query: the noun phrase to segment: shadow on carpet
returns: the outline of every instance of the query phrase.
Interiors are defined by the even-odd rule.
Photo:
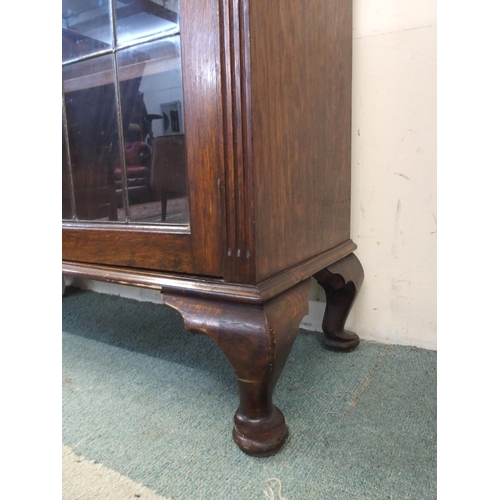
[[[63,442],[78,454],[102,464],[167,497],[177,500],[248,500],[269,498],[263,491],[274,483],[265,481],[274,478],[281,480],[283,500],[310,499],[436,499],[436,351],[364,342],[352,354],[336,354],[321,348],[321,334],[301,329],[274,394],[274,403],[285,413],[290,435],[283,449],[275,456],[263,459],[246,456],[231,440],[232,417],[238,405],[236,380],[227,360],[210,338],[186,332],[179,314],[165,306],[88,291],[68,289],[63,301],[63,433]]]

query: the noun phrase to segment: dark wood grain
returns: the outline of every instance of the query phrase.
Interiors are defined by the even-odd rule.
[[[238,283],[228,283],[221,279],[210,278],[187,274],[187,275],[144,270],[67,261],[63,261],[63,273],[76,278],[89,279],[142,287],[166,293],[170,293],[197,298],[221,300],[246,304],[259,304],[263,302],[261,293],[257,286]]]
[[[283,414],[272,402],[272,395],[298,331],[300,322],[308,310],[309,279],[292,288],[260,306],[244,305],[236,303],[202,299],[164,293],[163,297],[164,303],[179,311],[183,317],[186,328],[191,331],[206,334],[212,338],[228,358],[236,375],[240,394],[240,403],[234,418],[233,440],[245,453],[256,456],[268,456],[276,453],[284,443],[289,434]]]
[[[195,1],[183,3],[181,21],[185,106],[185,126],[191,231],[191,246],[183,245],[189,255],[179,256],[180,247],[167,227],[163,232],[163,244],[157,232],[152,238],[155,248],[177,255],[159,256],[156,251],[135,253],[134,261],[138,267],[177,272],[176,262],[191,262],[180,271],[209,276],[221,276],[231,282],[256,284],[348,241],[350,221],[350,170],[351,6],[348,0],[277,0],[273,2],[240,0]],[[82,253],[92,255],[89,261],[98,263],[98,235],[94,233],[89,248],[83,231],[80,245],[64,245],[63,259],[82,262]],[[126,240],[131,233],[124,229],[122,238],[101,228],[103,264],[112,264],[110,240]],[[151,244],[148,233],[134,233],[134,248]],[[115,245],[116,258],[123,266],[122,245]]]
[[[361,265],[354,253],[346,257],[315,274],[314,276],[325,291],[327,302],[322,327],[325,334],[324,345],[328,349],[339,352],[349,352],[355,349],[360,343],[359,337],[356,333],[345,330],[345,323],[364,279],[364,273]]]
[[[349,239],[350,217],[351,61],[352,20],[350,0],[252,0],[249,4],[250,24],[253,33],[250,38],[253,159],[255,194],[255,214],[257,269],[257,282],[319,253],[328,250]]]
[[[251,69],[250,62],[249,43],[250,33],[247,2],[243,0],[220,0],[222,70],[224,127],[225,145],[223,191],[225,195],[223,209],[225,224],[225,252],[224,275],[227,280],[256,283],[255,255],[254,192],[252,149],[250,74]]]
[[[196,0],[181,3],[181,33],[182,41],[181,52],[184,96],[189,198],[192,239],[192,250],[197,273],[214,276],[221,276],[223,272],[223,250],[220,187],[224,141],[222,134],[222,126],[223,122],[221,100],[219,17],[217,0]]]
[[[221,103],[219,13],[217,0],[196,0],[182,3],[181,22],[181,59],[183,76],[184,112],[191,236],[180,236],[167,227],[151,229],[151,233],[132,230],[124,225],[115,225],[110,228],[96,225],[95,230],[88,230],[88,224],[66,224],[63,228],[63,260],[138,267],[144,269],[194,273],[209,276],[223,276],[224,244],[222,220],[222,204],[220,196],[224,151],[222,104]]]
[[[297,283],[309,277],[329,263],[339,260],[346,256],[351,252],[356,249],[356,245],[350,240],[332,249],[317,255],[307,260],[289,268],[284,271],[273,276],[264,281],[260,282],[257,286],[260,292],[263,301],[267,300]]]
[[[68,275],[80,278],[112,282],[148,288],[167,293],[175,293],[187,296],[252,304],[262,304],[311,276],[321,270],[332,261],[336,261],[346,256],[356,248],[353,242],[348,242],[332,250],[321,254],[256,285],[234,282],[229,282],[220,278],[202,277],[191,274],[167,273],[163,271],[148,270],[110,265],[100,265],[81,262],[63,261],[63,272]],[[178,252],[182,254],[182,247]]]
[[[326,292],[327,302],[324,320],[325,346],[336,351],[350,351],[360,342],[356,334],[345,331],[344,324],[363,280],[362,266],[352,252],[357,248],[350,238],[350,194],[352,9],[351,0],[193,0],[181,2],[180,21],[185,143],[190,224],[183,227],[130,222],[127,218],[119,223],[63,222],[63,272],[72,276],[160,290],[164,303],[180,311],[189,330],[209,335],[225,353],[236,374],[241,400],[234,418],[233,439],[244,452],[257,456],[270,456],[279,450],[289,434],[282,412],[274,406],[271,398],[303,317],[307,313],[310,279],[313,274]],[[64,167],[64,213],[75,215],[77,176],[71,169],[71,149],[68,145]],[[160,180],[158,199],[172,187],[170,177]],[[114,70],[95,76],[110,84],[114,77]],[[89,81],[79,81],[76,75],[70,82],[78,89]],[[67,119],[65,137],[70,137]]]
[[[127,229],[107,229],[103,231],[98,228],[76,228],[72,227],[63,229],[62,236],[62,250],[63,260],[67,260],[100,265],[104,264],[135,268],[145,268],[153,270],[174,269],[178,272],[191,273],[195,271],[194,259],[191,247],[192,243],[190,234],[167,234],[161,232]]]

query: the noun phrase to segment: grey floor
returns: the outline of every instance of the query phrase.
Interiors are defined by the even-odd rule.
[[[282,499],[432,499],[437,497],[436,474],[436,352],[417,348],[362,342],[354,353],[336,354],[321,348],[321,333],[300,331],[275,392],[274,402],[285,414],[291,434],[284,448],[274,457],[259,459],[242,454],[231,439],[232,417],[239,401],[235,378],[225,358],[208,337],[185,332],[180,315],[164,306],[87,291],[71,290],[63,299],[63,444],[79,456],[99,464],[164,497],[175,499],[254,499],[279,498],[279,484]]]

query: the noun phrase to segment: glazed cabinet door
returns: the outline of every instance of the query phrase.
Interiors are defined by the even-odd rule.
[[[220,188],[220,164],[224,154],[223,147],[220,84],[220,43],[218,29],[218,1],[211,0],[63,0],[62,26],[63,134],[62,207],[63,231],[63,260],[84,263],[217,276],[222,276]]]

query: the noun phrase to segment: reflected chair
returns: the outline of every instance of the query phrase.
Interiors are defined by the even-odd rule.
[[[167,200],[187,196],[187,185],[186,156],[184,134],[179,135],[171,135],[159,136],[154,139],[152,165],[150,179],[150,186],[153,198],[156,200],[161,200],[161,219],[163,223],[166,219],[167,211]]]

